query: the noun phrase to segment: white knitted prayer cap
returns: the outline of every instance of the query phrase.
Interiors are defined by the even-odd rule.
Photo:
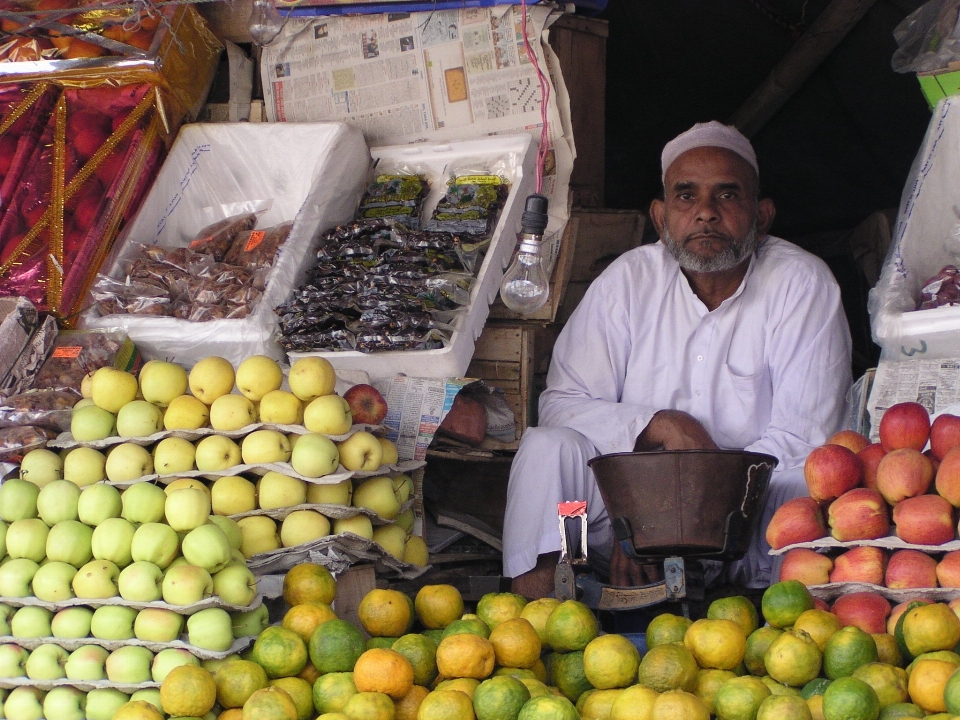
[[[749,163],[759,175],[758,165],[755,152],[749,140],[733,126],[728,126],[716,121],[712,121],[705,123],[698,123],[666,144],[661,155],[662,178],[673,162],[683,153],[692,149],[704,147],[718,147],[727,149],[737,154]]]

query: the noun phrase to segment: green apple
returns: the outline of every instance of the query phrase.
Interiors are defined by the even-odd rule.
[[[183,616],[172,610],[165,608],[145,608],[139,612],[134,624],[134,633],[138,639],[147,642],[156,642],[169,643],[178,639],[183,629]]]
[[[334,391],[336,380],[335,372],[331,363],[323,357],[304,357],[295,361],[291,367],[288,378],[288,382],[293,393],[302,401],[309,402],[321,396],[331,395]]]
[[[352,414],[348,403],[340,395],[323,395],[310,402],[304,410],[303,424],[309,431],[329,435],[342,435],[347,433],[352,425]]]
[[[46,556],[46,541],[49,531],[48,526],[36,517],[13,521],[8,528],[6,534],[7,554],[12,558],[25,558],[40,563]]]
[[[182,540],[182,554],[190,564],[201,567],[211,574],[220,570],[231,561],[231,547],[229,539],[223,531],[216,525],[209,523],[200,526],[187,533]]]
[[[37,562],[24,558],[9,560],[0,565],[0,596],[16,598],[22,598],[31,595],[31,583],[39,568]]]
[[[69,451],[63,461],[63,478],[74,483],[82,488],[103,481],[106,477],[105,470],[106,458],[103,453],[93,448],[85,447],[78,447]]]
[[[28,658],[29,654],[27,650],[15,644],[4,644],[0,646],[0,678],[10,678],[25,677],[25,664]]]
[[[373,528],[373,535],[372,539],[386,551],[395,558],[402,561],[404,556],[407,536],[406,531],[401,527],[392,522],[391,523]]]
[[[323,484],[319,483],[307,483],[307,502],[311,504],[328,504],[335,505],[350,506],[353,492],[353,483],[351,479],[347,479],[336,483]]]
[[[119,483],[128,482],[154,473],[152,454],[144,447],[130,442],[114,446],[108,451],[105,468],[106,478],[112,482]]]
[[[119,517],[106,519],[96,526],[91,537],[91,549],[93,558],[110,562],[121,569],[132,563],[132,544],[136,526],[127,520]]]
[[[186,370],[179,365],[170,362],[154,360],[147,363],[141,368],[139,375],[139,383],[141,392],[145,400],[160,407],[167,407],[171,400],[186,393],[188,384]]]
[[[238,606],[249,606],[257,596],[257,579],[245,565],[230,564],[212,576],[214,592],[223,602]]]
[[[105,648],[95,645],[84,645],[70,653],[65,665],[66,676],[69,680],[78,681],[95,681],[105,679],[105,663],[109,653]]]
[[[217,658],[205,659],[200,661],[200,666],[214,674],[227,663],[242,659],[239,653],[236,653]]]
[[[121,492],[113,486],[103,483],[97,483],[83,488],[77,503],[77,519],[90,526],[97,527],[108,519],[119,518],[122,510]]]
[[[5,603],[0,603],[0,635],[11,635],[10,623],[16,610],[14,607]]]
[[[336,535],[347,532],[352,533],[367,539],[373,539],[373,528],[372,523],[369,517],[361,514],[352,517],[335,519],[333,525],[332,534]]]
[[[195,449],[194,444],[184,438],[174,437],[167,437],[158,442],[153,451],[155,471],[161,475],[170,475],[178,473],[192,471],[195,467],[194,459]]]
[[[300,510],[290,513],[282,522],[280,532],[281,543],[285,547],[292,547],[304,544],[329,535],[331,527],[328,519],[323,515],[313,510]]]
[[[76,520],[65,520],[53,526],[47,535],[46,548],[46,556],[50,561],[65,562],[77,568],[92,560],[92,528]]]
[[[169,566],[177,556],[180,546],[180,539],[176,532],[169,525],[154,522],[141,525],[135,531],[131,546],[131,556],[134,561],[147,561],[154,564],[163,569]]]
[[[103,599],[115,597],[118,593],[117,583],[120,571],[117,565],[108,560],[92,560],[81,567],[73,578],[72,587],[76,597],[87,599]]]
[[[429,564],[429,552],[425,542],[420,536],[412,535],[407,538],[403,561],[406,563],[424,567]]]
[[[76,484],[65,480],[55,480],[42,487],[37,499],[37,508],[39,517],[49,526],[53,526],[62,521],[78,519],[78,507],[81,490]]]
[[[91,398],[87,397],[83,397],[73,406],[72,410],[77,410],[81,408],[90,406],[95,404]]]
[[[88,691],[86,698],[86,720],[111,720],[120,708],[133,697],[114,688],[96,688]]]
[[[168,604],[178,606],[191,605],[213,595],[214,591],[213,581],[209,572],[203,568],[193,565],[186,564],[168,568],[164,575],[162,589],[163,600]]]
[[[285,434],[274,430],[262,429],[253,432],[244,437],[241,443],[241,453],[243,464],[263,464],[289,461],[291,454],[290,443]]]
[[[399,462],[398,449],[395,443],[386,438],[378,436],[378,441],[380,442],[382,451],[382,464],[387,465],[395,465]]]
[[[157,653],[153,661],[151,668],[151,674],[153,682],[162,683],[171,670],[178,666],[189,665],[200,666],[200,661],[186,649],[182,648],[166,648]]]
[[[39,646],[31,652],[24,665],[26,674],[30,679],[38,681],[50,681],[65,678],[65,665],[69,654],[66,650],[55,644],[44,644]]]
[[[86,703],[86,692],[70,686],[59,686],[49,690],[43,700],[43,709],[44,717],[48,720],[87,720],[85,709]]]
[[[0,519],[8,523],[18,520],[37,517],[37,508],[36,503],[40,488],[34,483],[17,478],[9,478],[0,485]]]
[[[400,526],[404,528],[408,535],[412,532],[415,520],[415,516],[413,508],[408,508],[399,514],[395,522]]]
[[[364,471],[369,472],[377,470],[381,466],[382,456],[382,448],[377,437],[367,431],[358,431],[342,442],[338,443],[340,462],[346,469],[353,471]]]
[[[106,367],[97,370],[94,374],[91,383],[91,397],[97,406],[115,415],[122,407],[136,398],[139,389],[136,377],[130,373],[113,368]]]
[[[265,510],[297,506],[306,502],[306,483],[300,479],[272,471],[264,474],[257,482],[257,491],[260,508]]]
[[[134,524],[158,523],[163,520],[167,496],[162,487],[148,482],[134,483],[121,492],[122,509],[121,517]]]
[[[262,604],[256,608],[248,611],[235,612],[231,614],[232,620],[232,633],[234,638],[249,637],[256,637],[266,629],[269,625],[269,612],[266,605]]]
[[[204,427],[208,424],[210,415],[209,407],[196,397],[189,395],[180,395],[170,401],[163,418],[163,422],[165,430],[193,430]]]
[[[90,632],[93,637],[103,640],[127,640],[135,637],[133,628],[138,612],[135,608],[121,605],[103,605],[94,610],[90,623]]]
[[[241,454],[240,447],[232,439],[221,435],[210,435],[200,440],[196,445],[195,461],[198,470],[210,472],[222,471],[237,465],[241,463]]]
[[[145,400],[134,400],[121,408],[116,417],[116,426],[117,434],[121,437],[146,437],[154,434],[164,429],[163,422],[163,411],[157,406]]]
[[[3,715],[8,720],[36,720],[43,717],[42,703],[44,696],[44,691],[36,687],[22,686],[12,689],[3,704]]]
[[[373,510],[378,516],[386,520],[393,520],[400,514],[401,503],[394,492],[393,480],[386,476],[375,476],[362,481],[355,489],[353,495],[353,506]]]
[[[174,491],[166,497],[164,514],[167,522],[173,529],[179,532],[186,532],[194,529],[207,522],[211,512],[211,496],[207,491],[193,488],[183,488]]]
[[[187,621],[188,644],[206,650],[221,652],[228,650],[232,645],[234,640],[231,616],[224,610],[220,608],[207,608],[190,615]]]
[[[161,583],[162,585],[163,572],[159,566],[147,561],[136,561],[122,570],[118,578],[118,590],[121,597],[130,602],[150,602],[162,599]]]
[[[74,639],[85,638],[90,634],[90,630],[93,611],[89,608],[80,606],[64,608],[55,613],[51,621],[51,628],[52,636],[61,639]]]
[[[6,544],[6,533],[8,529],[8,525],[4,522],[0,520],[0,559],[7,555]]]
[[[51,624],[53,612],[46,608],[38,606],[24,606],[17,610],[13,615],[10,621],[10,634],[17,639],[32,639],[49,637],[52,635]]]
[[[116,649],[110,653],[105,662],[106,675],[109,681],[120,684],[138,684],[151,680],[151,668],[154,658],[154,653],[145,647],[137,645],[129,645]]]
[[[223,516],[240,514],[257,509],[256,485],[242,476],[223,476],[215,480],[211,489],[211,506],[214,514]]]
[[[232,391],[234,385],[235,373],[232,365],[226,359],[216,356],[209,356],[197,362],[188,374],[188,385],[191,393],[207,405],[211,405],[215,399]]]
[[[27,452],[21,461],[19,473],[20,479],[27,480],[42,488],[48,483],[63,478],[63,462],[61,457],[56,453],[45,448],[39,448]]]
[[[115,434],[116,424],[116,415],[95,405],[88,405],[78,409],[74,408],[71,417],[71,433],[77,442],[89,442],[107,438]]]
[[[231,431],[238,430],[252,424],[257,421],[257,412],[256,407],[252,401],[243,395],[235,394],[227,394],[216,398],[210,407],[210,424],[212,428],[221,431]]]
[[[241,530],[242,540],[240,550],[245,558],[279,549],[282,545],[279,536],[277,525],[273,519],[265,515],[256,515],[242,518],[237,522]],[[4,567],[0,565],[0,575]]]
[[[230,546],[233,550],[239,550],[242,540],[242,536],[240,528],[237,522],[231,518],[220,515],[211,515],[208,519],[211,523],[219,527],[224,533],[228,539]]]
[[[307,433],[300,436],[292,451],[290,462],[295,471],[304,477],[319,478],[336,472],[339,466],[339,451],[335,443],[324,435],[317,433]]]
[[[54,603],[70,599],[75,597],[72,588],[72,581],[77,572],[77,568],[70,564],[58,561],[49,561],[39,567],[32,580],[31,585],[32,594],[41,600]]]
[[[268,393],[281,387],[283,380],[283,373],[278,363],[269,357],[261,355],[254,355],[243,360],[236,370],[236,385],[242,394],[254,402],[258,402]]]
[[[303,403],[294,393],[278,389],[266,393],[259,402],[259,418],[261,422],[283,425],[298,425],[302,423],[303,415]]]

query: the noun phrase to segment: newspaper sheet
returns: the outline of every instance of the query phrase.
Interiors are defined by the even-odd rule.
[[[345,16],[290,17],[278,37],[262,50],[261,71],[268,121],[343,121],[360,127],[370,146],[451,140],[495,134],[531,133],[539,140],[541,132],[541,93],[534,65],[529,60],[523,38],[520,7],[511,6]],[[546,257],[551,267],[568,214],[568,186],[575,156],[568,98],[554,53],[546,42],[548,27],[561,13],[554,5],[528,7],[527,33],[539,64],[549,79],[550,93],[547,110],[549,136],[542,191],[551,201]]]
[[[951,406],[960,404],[960,358],[895,361],[882,361],[878,364],[868,402],[871,424],[871,440],[877,442],[879,438],[879,427],[880,419],[887,408],[899,402],[917,402],[923,405],[932,416],[942,412]]]

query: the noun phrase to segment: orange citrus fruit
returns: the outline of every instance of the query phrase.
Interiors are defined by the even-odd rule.
[[[505,621],[493,628],[489,637],[489,642],[493,645],[497,664],[507,667],[526,668],[532,667],[539,659],[541,651],[541,643],[538,635],[530,622],[523,618],[517,617]]]
[[[290,569],[284,577],[283,586],[283,599],[291,606],[309,602],[320,602],[328,605],[332,603],[336,596],[336,582],[327,568],[315,563],[301,563]]]
[[[212,675],[209,671],[194,665],[183,665],[174,668],[169,672],[161,685],[160,692],[161,704],[164,712],[172,716],[203,716],[212,709],[216,701],[217,687]]]
[[[308,652],[306,644],[296,632],[279,626],[270,626],[259,635],[254,643],[251,655],[251,659],[262,666],[270,678],[289,677],[294,676],[301,672],[308,662]]]
[[[438,646],[436,658],[439,672],[444,678],[473,678],[479,680],[485,679],[492,673],[495,662],[495,650],[490,641],[478,635],[462,633],[445,637]]]
[[[281,626],[297,633],[305,643],[308,643],[313,631],[322,623],[332,619],[336,619],[336,614],[328,604],[316,602],[309,602],[293,606],[285,614],[281,622]]]
[[[354,684],[359,692],[378,692],[386,694],[395,699],[403,697],[413,685],[413,669],[408,660],[398,652],[388,649],[377,648],[365,651],[356,662],[353,673]]]
[[[418,592],[415,599],[415,612],[421,623],[428,629],[440,629],[445,627],[455,620],[460,618],[463,613],[464,605],[462,597],[458,589],[452,585],[442,584],[423,586]]]
[[[412,622],[413,616],[408,599],[405,594],[395,590],[383,589],[374,589],[365,595],[359,604],[357,612],[360,623],[369,634],[376,637],[398,637],[406,633]]]

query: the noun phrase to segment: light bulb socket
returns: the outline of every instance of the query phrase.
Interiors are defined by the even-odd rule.
[[[543,195],[534,193],[526,197],[524,212],[521,217],[521,233],[526,234],[534,235],[542,237],[549,220],[547,213],[548,209],[548,199]]]
[[[518,252],[523,253],[531,253],[540,255],[541,249],[541,236],[528,234],[522,234],[519,236],[520,242]]]

